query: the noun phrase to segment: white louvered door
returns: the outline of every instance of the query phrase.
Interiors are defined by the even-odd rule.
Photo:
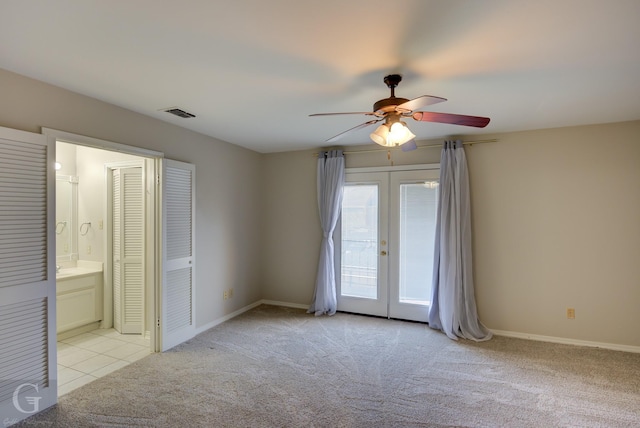
[[[118,331],[125,334],[142,334],[144,327],[144,268],[143,264],[144,256],[144,229],[143,225],[144,211],[142,168],[138,167],[113,169],[113,199],[112,203],[113,211],[112,215],[113,223],[113,273],[114,311],[114,328]]]
[[[163,227],[162,242],[163,259],[162,264],[162,295],[161,350],[165,351],[195,336],[194,280],[195,250],[193,231],[194,227],[195,201],[195,165],[165,159],[163,163],[162,190],[162,223]]]
[[[48,143],[45,136],[6,128],[0,128],[0,417],[0,423],[12,424],[57,403],[55,284],[55,236],[53,232],[55,178],[53,145]]]

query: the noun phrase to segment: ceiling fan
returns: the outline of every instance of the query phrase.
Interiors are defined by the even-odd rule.
[[[376,143],[386,147],[399,146],[412,140],[416,137],[409,129],[402,119],[410,117],[417,121],[434,122],[468,126],[483,128],[489,123],[490,119],[485,117],[461,115],[457,114],[417,111],[415,110],[448,100],[440,97],[425,95],[410,100],[395,96],[395,89],[402,79],[402,75],[392,74],[384,77],[383,81],[391,91],[390,97],[378,101],[374,103],[372,112],[319,113],[309,116],[319,116],[357,114],[362,114],[375,117],[375,118],[345,131],[326,140],[328,142],[335,142],[346,134],[359,129],[384,121],[369,137]]]

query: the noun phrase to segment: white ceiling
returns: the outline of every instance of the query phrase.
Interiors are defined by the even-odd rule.
[[[640,119],[640,0],[480,0],[320,0],[189,0],[169,1],[147,0],[1,0],[0,5],[0,67],[263,153],[321,147],[326,139],[370,119],[364,116],[307,117],[316,112],[370,111],[374,102],[390,95],[382,77],[395,71],[405,76],[395,94],[408,99],[427,94],[449,99],[426,110],[491,117],[491,123],[483,130],[453,125],[407,122],[419,140],[481,133],[490,133]],[[368,144],[372,126],[343,138],[340,145]],[[196,119],[181,119],[157,110],[177,106],[197,115]]]

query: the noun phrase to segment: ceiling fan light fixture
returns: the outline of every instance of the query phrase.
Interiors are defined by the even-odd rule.
[[[390,132],[388,137],[389,145],[392,146],[398,146],[406,143],[411,140],[415,138],[415,134],[410,131],[405,122],[401,121],[397,121],[391,125]]]
[[[382,146],[387,146],[389,131],[389,127],[385,124],[378,127],[374,132],[369,135],[372,141]]]
[[[396,121],[390,125],[386,124],[380,125],[369,137],[376,143],[384,147],[394,147],[399,146],[408,142],[415,138],[415,134],[412,133],[403,121]]]

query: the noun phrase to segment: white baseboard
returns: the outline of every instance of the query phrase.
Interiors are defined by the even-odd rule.
[[[218,325],[254,308],[263,304],[267,305],[288,307],[292,308],[303,309],[308,309],[309,305],[277,301],[267,300],[263,299],[255,302],[231,313],[204,325],[197,328],[195,336]]]
[[[530,340],[570,345],[592,347],[634,353],[640,353],[640,346],[635,346],[609,343],[588,341],[566,338],[540,335],[492,329],[493,335]],[[220,324],[254,308],[263,304],[267,305],[278,306],[300,309],[308,309],[310,305],[262,299],[198,328],[197,327],[196,335],[201,333]]]
[[[89,332],[97,329],[100,327],[100,323],[101,322],[98,321],[82,326],[71,329],[57,334],[57,339],[58,341],[67,339],[83,333]]]
[[[638,346],[625,345],[609,343],[588,341],[566,338],[531,334],[499,330],[494,330],[490,330],[496,335],[500,336],[524,339],[538,341],[570,345],[590,347],[600,348],[612,350],[636,353],[640,353],[640,347]]]
[[[197,328],[196,331],[196,335],[197,335],[218,325],[254,308],[262,304],[262,300],[260,300],[244,307],[231,313],[213,321]]]
[[[286,302],[278,301],[266,300],[262,300],[261,303],[266,305],[279,306],[292,308],[301,309],[308,309],[310,305],[308,304],[301,304]]]

